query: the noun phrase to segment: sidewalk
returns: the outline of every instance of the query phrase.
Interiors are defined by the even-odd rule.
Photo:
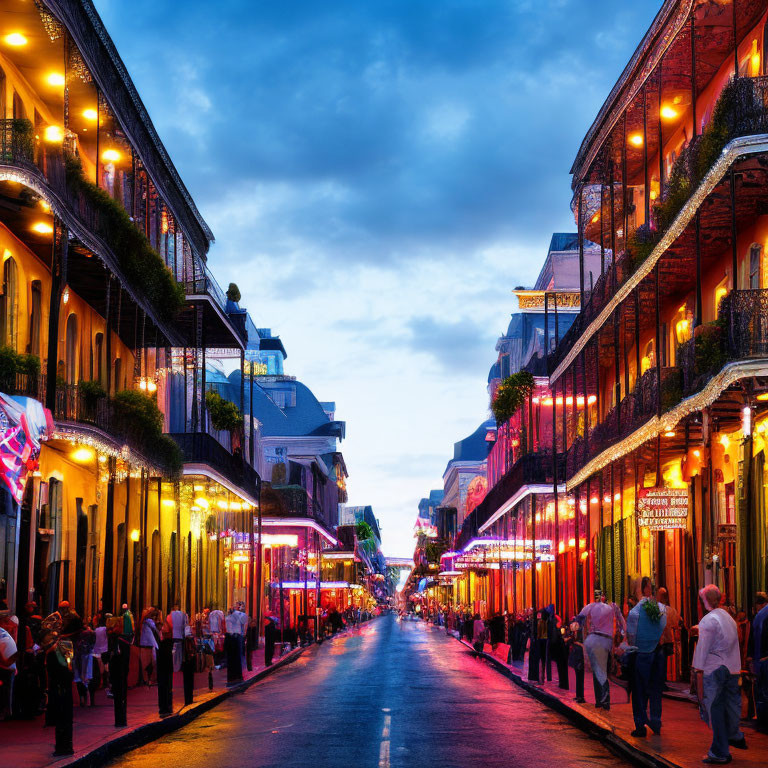
[[[608,712],[595,708],[591,673],[585,676],[585,704],[575,703],[575,673],[569,668],[569,691],[558,688],[556,667],[553,663],[553,682],[537,683],[528,680],[527,656],[525,663],[507,664],[491,653],[485,652],[481,655],[499,670],[542,702],[565,715],[578,726],[609,744],[624,756],[638,763],[665,768],[699,768],[711,742],[711,731],[700,719],[697,706],[676,690],[663,697],[662,732],[658,737],[649,730],[646,738],[635,738],[630,735],[634,727],[631,704],[627,699],[627,692],[621,686],[611,683],[611,708]],[[757,731],[752,723],[741,722],[749,747],[747,751],[732,749],[733,765],[757,768],[768,766],[768,735]],[[474,653],[472,646],[464,641],[458,641]],[[486,652],[492,649],[486,644]]]
[[[194,700],[190,706],[183,706],[183,685],[181,672],[174,673],[173,686],[173,715],[160,719],[158,712],[158,690],[156,686],[131,687],[128,692],[127,727],[114,727],[114,711],[112,699],[107,698],[104,688],[96,692],[96,707],[80,707],[76,691],[73,687],[74,711],[74,756],[53,759],[54,737],[53,727],[45,727],[43,715],[31,720],[16,720],[0,722],[0,764],[5,768],[20,766],[27,768],[41,768],[48,766],[64,767],[99,764],[181,727],[232,695],[243,691],[259,680],[295,660],[311,646],[293,649],[278,659],[277,652],[272,666],[264,667],[263,644],[261,648],[253,653],[253,670],[243,672],[244,681],[227,688],[226,669],[213,670],[214,688],[209,691],[207,672],[195,674]],[[138,669],[132,655],[129,682],[135,681]],[[334,638],[356,631],[352,629],[342,631]]]

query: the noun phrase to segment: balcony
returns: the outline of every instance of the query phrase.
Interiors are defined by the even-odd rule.
[[[758,359],[768,359],[768,289],[751,289],[732,291],[721,300],[717,322],[699,326],[691,339],[678,348],[678,362],[683,374],[682,395],[688,396],[701,390],[713,376],[720,372],[726,363]]]
[[[557,454],[554,463],[551,451],[521,456],[497,484],[491,488],[484,499],[464,521],[468,528],[476,532],[493,519],[498,510],[525,486],[545,486],[552,490],[554,486],[554,473],[556,468],[558,483],[564,482],[565,457],[561,454]],[[469,518],[473,519],[468,523]]]
[[[244,459],[239,453],[232,454],[213,436],[205,432],[196,433],[174,433],[170,435],[181,449],[184,457],[185,464],[206,464],[227,479],[231,483],[256,499],[259,492],[260,479],[258,474]]]
[[[636,289],[640,290],[643,311],[653,300],[652,266],[659,265],[662,302],[668,294],[682,291],[681,280],[693,287],[696,251],[695,213],[701,211],[700,243],[703,272],[730,248],[729,239],[733,221],[738,229],[763,213],[766,204],[764,160],[768,130],[768,76],[751,78],[741,77],[728,84],[720,96],[711,121],[702,134],[683,148],[672,173],[678,181],[677,187],[667,183],[662,198],[655,203],[652,213],[652,227],[642,226],[629,233],[626,250],[620,252],[594,284],[579,315],[548,361],[549,374],[554,374],[567,358],[572,360],[596,329],[606,322],[615,308]],[[734,181],[735,187],[732,208],[729,170],[737,161],[739,165]]]
[[[3,195],[8,201],[3,214],[3,221],[46,265],[51,266],[51,234],[33,230],[41,218],[55,214],[70,233],[67,276],[68,286],[105,318],[107,310],[105,267],[117,280],[123,292],[121,318],[115,329],[128,344],[134,339],[134,306],[138,305],[147,315],[149,325],[145,331],[151,335],[153,326],[162,329],[161,334],[174,344],[180,343],[171,322],[184,303],[184,298],[168,268],[130,218],[130,212],[86,178],[65,137],[64,144],[35,143],[32,125],[28,120],[0,120],[0,183]],[[37,204],[40,198],[51,207],[42,213]]]
[[[195,276],[183,284],[187,300],[197,307],[202,309],[205,328],[205,345],[211,347],[243,347],[248,339],[246,324],[247,312],[228,300],[226,294],[211,273],[206,265],[195,266]],[[186,335],[190,346],[196,346],[195,337],[194,311],[187,311],[181,319],[186,328]]]
[[[94,396],[90,391],[84,391],[76,385],[63,385],[57,385],[53,417],[58,424],[94,428],[119,446],[126,445],[135,453],[166,475],[173,476],[179,471],[180,459],[176,446],[165,436],[159,433],[159,429],[145,419],[137,418],[136,412],[112,398],[104,396]],[[41,376],[37,386],[41,392],[45,392],[45,379]]]

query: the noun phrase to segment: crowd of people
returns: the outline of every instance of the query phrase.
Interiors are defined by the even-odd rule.
[[[699,591],[701,620],[687,631],[678,611],[671,606],[666,588],[654,589],[650,578],[644,577],[639,583],[637,596],[629,598],[622,608],[607,600],[603,592],[595,592],[595,599],[566,621],[557,614],[553,605],[535,612],[531,608],[517,614],[497,613],[485,618],[463,605],[426,607],[420,612],[423,619],[455,632],[480,652],[489,644],[495,652],[504,643],[507,663],[523,664],[528,653],[528,679],[537,682],[552,681],[555,666],[559,688],[570,689],[570,668],[574,671],[576,703],[585,703],[585,674],[591,671],[595,708],[611,709],[611,680],[624,688],[632,704],[635,738],[645,738],[649,730],[660,735],[662,727],[662,695],[667,686],[669,658],[680,657],[683,636],[691,691],[698,699],[701,718],[712,728],[712,742],[703,763],[724,764],[732,761],[731,750],[748,748],[740,724],[742,717],[755,720],[757,727],[768,733],[768,596],[761,592],[755,596],[752,617],[725,604],[719,589],[711,584]]]
[[[115,614],[101,611],[86,620],[82,619],[66,600],[61,602],[55,611],[43,619],[35,602],[27,603],[21,616],[11,613],[4,601],[0,601],[0,719],[44,717],[44,724],[55,727],[55,757],[73,754],[73,706],[76,697],[81,707],[97,707],[100,690],[114,705],[114,725],[119,727],[127,724],[127,694],[129,686],[157,686],[159,714],[162,718],[173,713],[173,672],[182,672],[184,705],[192,704],[196,673],[208,673],[208,688],[213,689],[213,670],[226,667],[228,684],[243,680],[243,669],[252,669],[252,655],[258,640],[258,628],[255,620],[246,615],[244,603],[236,603],[225,613],[216,606],[207,607],[191,618],[175,604],[165,617],[152,605],[143,610],[138,623],[126,604]],[[275,616],[267,616],[263,628],[265,663],[270,666],[280,636],[279,619]],[[137,677],[129,681],[132,655]]]

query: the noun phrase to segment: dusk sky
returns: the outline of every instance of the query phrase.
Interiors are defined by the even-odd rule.
[[[454,445],[488,417],[486,377],[495,356],[494,345],[516,305],[510,289],[534,281],[553,231],[573,231],[569,170],[582,137],[661,4],[661,0],[464,0],[257,2],[253,0],[95,0],[169,153],[217,239],[208,260],[220,283],[237,282],[255,322],[280,335],[289,354],[285,370],[310,386],[320,400],[336,400],[338,418],[346,420],[348,437],[341,446],[349,471],[350,504],[371,504],[382,525],[385,554],[407,556],[413,553],[412,528],[419,498],[439,487]]]

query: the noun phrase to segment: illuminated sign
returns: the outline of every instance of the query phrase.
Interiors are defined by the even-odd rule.
[[[689,498],[687,489],[677,489],[660,487],[640,488],[638,496],[638,525],[653,530],[663,530],[687,528]]]
[[[577,291],[555,291],[551,292],[547,292],[547,307],[554,311],[555,305],[559,308],[576,309],[580,308],[580,293]],[[537,290],[517,290],[512,292],[516,295],[520,310],[529,309],[538,309],[543,310],[545,305],[545,292]]]
[[[502,540],[487,538],[478,538],[469,542],[464,551],[454,559],[454,568],[461,570],[476,568],[499,568],[499,564],[532,562],[533,556],[533,540],[515,539]],[[555,560],[551,540],[536,540],[536,562],[551,562]]]

